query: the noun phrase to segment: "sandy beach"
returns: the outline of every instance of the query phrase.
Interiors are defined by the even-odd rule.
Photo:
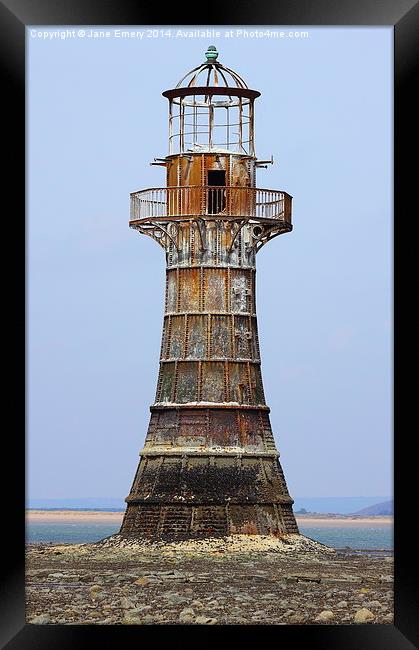
[[[55,510],[51,511],[45,510],[26,510],[26,518],[28,522],[37,523],[96,523],[115,523],[115,525],[122,523],[123,512],[91,511],[87,511]]]
[[[118,525],[122,522],[124,512],[91,511],[53,510],[27,510],[26,515],[27,521],[33,523],[106,523]],[[366,527],[388,525],[393,525],[393,516],[387,516],[364,517],[346,516],[305,515],[296,515],[298,525],[302,527],[342,527],[359,526]]]
[[[296,516],[297,523],[299,527],[369,527],[386,525],[393,526],[393,516],[388,516],[355,517],[348,516],[328,517],[327,515],[321,516]]]

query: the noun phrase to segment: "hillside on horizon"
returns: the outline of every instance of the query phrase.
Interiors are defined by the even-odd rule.
[[[394,507],[393,500],[382,502],[374,505],[366,507],[351,514],[359,516],[367,516],[390,515],[394,515]]]

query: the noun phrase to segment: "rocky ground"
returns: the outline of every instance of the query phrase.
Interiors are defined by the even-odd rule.
[[[393,623],[393,558],[387,555],[334,551],[302,536],[291,535],[281,541],[268,537],[239,537],[172,544],[142,544],[125,542],[117,535],[96,544],[70,545],[29,544],[27,549],[26,586],[26,615],[28,623],[81,625],[150,624],[247,625]]]

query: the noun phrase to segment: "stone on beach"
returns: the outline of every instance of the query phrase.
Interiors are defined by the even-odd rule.
[[[323,622],[327,622],[332,620],[335,616],[333,612],[329,610],[325,610],[321,612],[320,612],[316,618],[315,619],[316,621]]]
[[[197,616],[194,622],[197,624],[213,625],[217,623],[217,619],[209,617],[203,616]]]
[[[90,595],[93,601],[100,600],[104,597],[103,591],[103,587],[99,585],[93,585],[89,590]]]
[[[179,616],[179,620],[184,623],[186,623],[191,622],[195,620],[195,613],[193,609],[191,608],[186,608],[180,612]]]
[[[358,610],[355,615],[354,618],[354,622],[357,623],[366,623],[371,621],[374,620],[374,616],[372,612],[365,608],[361,608],[363,609]]]
[[[46,624],[50,623],[50,615],[48,614],[41,614],[32,618],[30,621],[31,624]]]
[[[133,602],[128,598],[126,597],[122,597],[120,603],[121,601],[121,606],[123,609],[127,609],[134,608],[135,606]]]

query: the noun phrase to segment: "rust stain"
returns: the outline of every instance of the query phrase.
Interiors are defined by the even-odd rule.
[[[191,312],[199,311],[200,305],[200,274],[198,268],[183,268],[179,270],[180,275],[179,280],[180,302],[180,311]]]

